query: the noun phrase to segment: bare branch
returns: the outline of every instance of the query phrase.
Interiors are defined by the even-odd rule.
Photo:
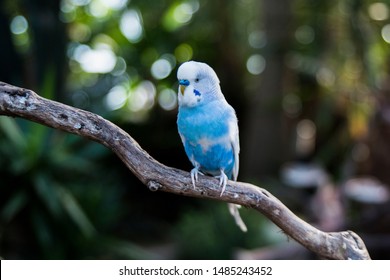
[[[257,210],[266,216],[292,238],[310,250],[316,253],[323,258],[332,259],[370,259],[369,253],[360,237],[351,231],[325,233],[319,230],[297,217],[281,202],[266,190],[247,183],[229,181],[223,196],[220,198],[220,190],[216,179],[204,176],[200,176],[197,186],[194,190],[188,172],[168,167],[158,162],[142,149],[134,139],[124,131],[112,123],[95,114],[40,97],[35,92],[0,82],[0,114],[12,117],[19,117],[29,120],[57,129],[82,136],[102,144],[111,149],[138,178],[144,184],[152,191],[158,190],[175,194],[216,200],[239,204]]]

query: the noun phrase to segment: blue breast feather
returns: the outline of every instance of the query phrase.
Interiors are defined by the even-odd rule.
[[[234,165],[234,153],[233,148],[229,134],[229,123],[232,118],[236,118],[233,110],[229,105],[223,106],[217,102],[211,102],[203,106],[199,106],[191,108],[180,108],[178,116],[178,126],[179,132],[182,138],[186,154],[194,166],[197,162],[200,166],[200,171],[215,176],[220,174],[222,168],[230,180],[232,177],[232,172]]]

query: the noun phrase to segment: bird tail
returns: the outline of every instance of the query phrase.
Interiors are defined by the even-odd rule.
[[[247,228],[241,217],[239,212],[239,208],[241,208],[241,206],[236,204],[228,203],[228,206],[230,214],[233,216],[235,221],[237,225],[243,232],[247,232]]]

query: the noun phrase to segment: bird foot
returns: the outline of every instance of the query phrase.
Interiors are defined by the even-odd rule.
[[[197,179],[198,181],[198,175],[199,173],[202,174],[199,170],[199,167],[196,167],[192,169],[190,175],[191,173],[191,180],[194,188],[195,190]]]
[[[215,177],[215,178],[219,178],[219,186],[222,187],[222,191],[221,192],[220,197],[222,196],[226,188],[227,183],[228,179],[227,175],[222,171],[224,170],[221,170],[221,174],[220,175]]]

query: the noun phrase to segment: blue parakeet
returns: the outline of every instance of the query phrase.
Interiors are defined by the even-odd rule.
[[[213,176],[219,178],[221,189],[221,196],[223,195],[228,179],[235,180],[237,179],[239,168],[239,140],[237,119],[235,111],[227,102],[221,90],[218,77],[212,68],[206,64],[200,62],[190,61],[182,64],[178,69],[177,76],[179,82],[178,97],[179,108],[177,121],[178,129],[186,154],[194,167],[191,171],[191,175],[192,183],[194,187],[198,178],[199,173]],[[233,216],[237,224],[243,231],[248,231],[240,216],[238,210],[238,205],[228,203],[230,212]]]

